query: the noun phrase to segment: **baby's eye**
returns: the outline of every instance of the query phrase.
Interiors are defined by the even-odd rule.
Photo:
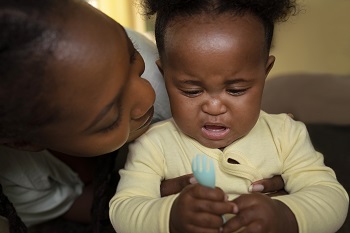
[[[182,93],[186,96],[191,97],[195,97],[201,94],[202,92],[202,90],[182,90]]]
[[[248,89],[246,88],[244,89],[229,89],[228,88],[227,93],[233,96],[239,96],[245,94]]]

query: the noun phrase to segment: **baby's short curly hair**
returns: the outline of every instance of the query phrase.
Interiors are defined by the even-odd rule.
[[[270,50],[274,28],[274,23],[287,20],[289,16],[296,13],[296,0],[143,0],[142,4],[146,15],[149,16],[156,14],[155,35],[158,49],[160,53],[164,48],[164,36],[166,28],[170,22],[179,17],[189,18],[199,14],[215,15],[224,14],[241,15],[248,13],[255,15],[260,19],[265,28],[266,36],[266,46],[268,50]]]

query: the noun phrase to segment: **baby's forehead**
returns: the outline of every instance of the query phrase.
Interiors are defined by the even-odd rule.
[[[179,22],[168,24],[164,36],[164,43],[171,47],[175,47],[182,44],[185,41],[196,39],[198,43],[210,36],[210,37],[214,38],[213,45],[222,42],[223,37],[231,35],[236,37],[242,36],[246,36],[246,34],[254,35],[263,38],[265,37],[265,29],[263,23],[256,16],[249,14],[234,16],[230,14],[223,14],[213,18],[206,18],[202,15],[187,17],[183,17],[184,21],[180,20]],[[258,38],[251,38],[251,40],[255,40]]]

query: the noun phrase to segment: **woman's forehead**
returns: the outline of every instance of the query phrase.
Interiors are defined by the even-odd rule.
[[[118,85],[124,85],[117,80],[130,68],[125,65],[129,60],[130,41],[123,27],[115,21],[104,15],[91,9],[86,9],[81,12],[79,16],[68,19],[65,24],[63,36],[57,45],[55,59],[50,64],[50,74],[53,78],[56,86],[55,93],[57,102],[66,116],[69,112],[76,113],[78,109],[84,109],[86,105],[94,105],[94,99],[106,96],[106,83],[116,80],[114,91],[117,91]]]

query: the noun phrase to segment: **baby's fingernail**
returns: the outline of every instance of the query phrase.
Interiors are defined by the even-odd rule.
[[[219,231],[221,233],[223,232],[223,228],[221,227],[220,226]]]
[[[225,201],[228,201],[229,196],[226,194],[225,195]]]
[[[235,203],[231,203],[233,204],[233,214],[237,214],[239,211],[238,207]]]
[[[189,180],[190,184],[196,184],[199,182],[194,178],[196,177],[191,177]]]
[[[249,187],[249,192],[260,192],[264,190],[264,186],[261,184],[254,184]]]

